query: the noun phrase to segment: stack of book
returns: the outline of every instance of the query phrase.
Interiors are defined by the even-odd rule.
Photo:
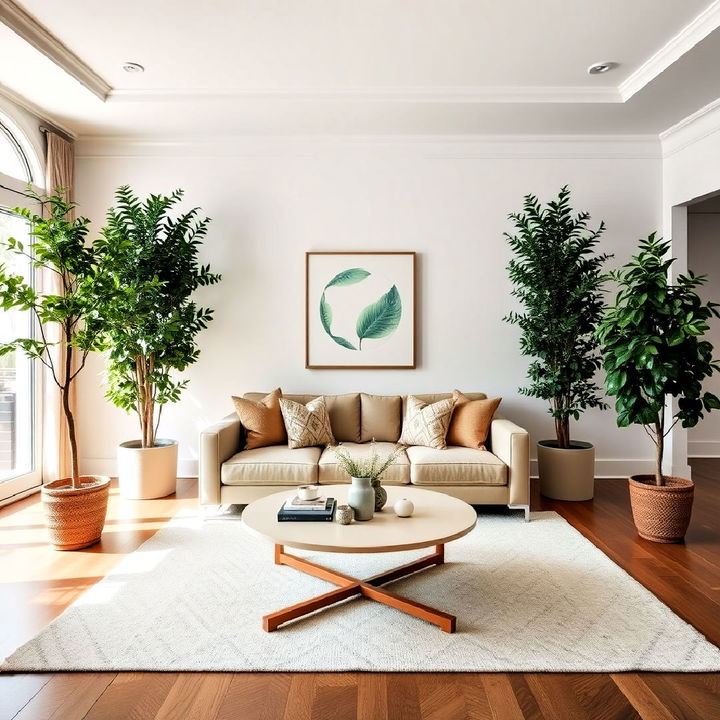
[[[285,501],[285,502],[278,512],[278,521],[282,522],[289,521],[303,521],[328,522],[332,521],[336,505],[336,499],[321,497],[311,500],[303,500],[296,496]]]

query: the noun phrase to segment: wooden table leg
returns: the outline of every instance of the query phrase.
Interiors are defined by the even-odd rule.
[[[434,553],[414,561],[363,580],[329,569],[298,556],[286,553],[282,545],[275,544],[275,564],[289,566],[313,576],[338,585],[337,589],[270,614],[263,617],[263,629],[270,633],[284,623],[329,606],[353,596],[361,594],[368,598],[436,625],[445,632],[452,633],[456,628],[456,618],[452,615],[399,595],[379,586],[401,578],[427,567],[444,563],[444,545],[437,545]]]

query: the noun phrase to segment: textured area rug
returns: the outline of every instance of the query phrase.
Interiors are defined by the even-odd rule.
[[[331,585],[287,567],[273,565],[273,545],[250,534],[239,519],[218,521],[179,516],[119,564],[108,576],[94,586],[35,638],[7,658],[0,669],[7,671],[121,670],[174,671],[610,671],[639,670],[670,671],[720,671],[720,650],[675,614],[555,513],[537,513],[527,525],[518,517],[481,515],[474,532],[446,546],[447,565],[427,569],[391,585],[395,591],[458,616],[458,633],[448,635],[432,625],[366,599],[354,598],[266,634],[261,628],[262,615],[333,589]],[[368,576],[428,553],[423,551],[375,555],[341,555],[293,551],[354,576]]]

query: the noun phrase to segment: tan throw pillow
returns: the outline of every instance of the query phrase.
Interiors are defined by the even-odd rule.
[[[402,398],[398,396],[380,396],[361,393],[361,421],[360,442],[369,442],[374,439],[378,442],[397,442],[401,434],[402,414]]]
[[[360,393],[329,396],[325,395],[326,406],[328,411],[333,435],[336,441],[360,442]]]
[[[331,428],[329,416],[324,397],[320,396],[305,405],[280,397],[280,406],[288,438],[288,443],[291,449],[330,444],[336,444]]]
[[[400,443],[407,446],[417,445],[440,449],[446,449],[446,434],[451,421],[454,404],[454,400],[450,398],[429,404],[410,394],[407,399],[407,406]]]
[[[262,447],[287,443],[287,437],[279,402],[282,395],[282,389],[278,388],[259,401],[255,401],[233,396],[232,398],[235,410],[245,431],[246,438],[245,450]]]
[[[456,403],[446,438],[447,445],[460,446],[484,450],[493,416],[501,402],[502,398],[472,400],[455,389],[452,396]]]

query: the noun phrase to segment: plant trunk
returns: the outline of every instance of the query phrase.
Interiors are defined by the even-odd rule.
[[[664,442],[665,438],[664,433],[664,418],[665,410],[663,405],[662,409],[658,415],[658,419],[655,424],[656,444],[656,457],[655,480],[657,486],[664,486],[665,482],[662,472],[662,466],[664,451]]]
[[[154,404],[152,374],[154,367],[154,354],[151,354],[147,360],[142,356],[135,357],[139,405],[138,412],[141,430],[141,444],[143,448],[153,447],[155,438],[154,417]]]
[[[558,447],[562,449],[568,449],[570,446],[570,439],[569,418],[560,419],[556,417],[555,425]]]
[[[65,350],[65,374],[61,388],[62,404],[63,410],[66,420],[70,451],[71,466],[72,488],[78,488],[80,484],[79,473],[76,431],[74,419],[70,406],[70,389],[71,385],[68,379],[71,375],[73,350],[71,345],[66,345]]]

